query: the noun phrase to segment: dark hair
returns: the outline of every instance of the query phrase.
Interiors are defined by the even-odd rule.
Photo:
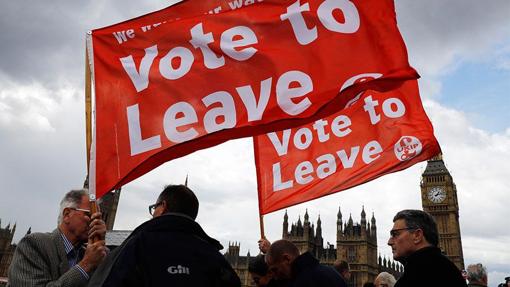
[[[347,262],[343,260],[338,260],[334,262],[334,268],[340,273],[344,272],[345,271],[349,271],[349,266],[348,262]]]
[[[168,185],[161,193],[158,198],[158,202],[164,200],[167,204],[167,212],[178,213],[184,214],[192,218],[192,219],[196,219],[198,212],[199,207],[199,203],[197,198],[191,189],[184,185]]]
[[[248,271],[263,276],[267,274],[268,270],[268,266],[265,261],[265,256],[262,254],[260,254],[250,260],[248,267]]]
[[[435,221],[432,216],[428,213],[420,210],[402,210],[395,215],[393,222],[402,219],[404,220],[408,228],[417,229],[421,229],[427,242],[437,247],[439,243],[439,237],[438,232],[437,225]]]
[[[299,255],[299,250],[294,243],[284,239],[281,239],[276,241],[272,243],[266,255],[267,256],[273,261],[278,262],[282,259],[283,254],[288,254],[294,257],[300,256]]]
[[[363,287],[375,287],[374,283],[370,282],[367,282],[363,284]]]

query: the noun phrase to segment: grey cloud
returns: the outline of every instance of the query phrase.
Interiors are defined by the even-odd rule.
[[[41,114],[47,119],[53,130],[32,129],[17,122],[8,126],[0,126],[0,215],[3,226],[8,222],[19,222],[15,242],[32,225],[34,231],[47,231],[54,228],[58,202],[66,190],[82,185],[86,169],[82,90],[83,82],[84,35],[87,30],[105,26],[161,8],[170,2],[150,3],[115,1],[23,1],[4,1],[0,10],[0,94],[8,88],[15,92],[40,82],[44,90],[34,92],[34,101],[26,104],[19,99],[0,98],[0,111],[3,104],[13,108],[12,116],[21,115],[33,105],[45,106]],[[231,241],[241,241],[243,254],[249,249],[254,255],[259,234],[255,176],[251,141],[245,140],[230,142],[168,163],[124,187],[115,229],[132,229],[149,218],[147,205],[153,202],[166,183],[183,183],[186,174],[190,175],[190,187],[196,191],[202,203],[199,220],[210,235],[219,238],[225,246]],[[504,204],[508,199],[505,179],[509,177],[506,165],[509,160],[508,145],[510,134],[486,134],[471,130],[472,124],[461,111],[452,111],[433,102],[426,108],[436,128],[436,134],[445,152],[446,161],[458,187],[461,225],[466,258],[470,260],[486,260],[495,271],[508,273],[509,264],[500,262],[497,256],[482,257],[479,243],[509,245],[510,230],[501,226],[510,215]],[[436,81],[446,71],[454,69],[460,60],[477,60],[510,35],[508,20],[510,4],[507,0],[484,1],[464,0],[445,0],[420,1],[396,0],[399,25],[406,40],[412,62],[423,76],[431,93],[439,93],[442,85]],[[388,256],[391,250],[385,246],[393,215],[403,208],[421,208],[419,182],[424,163],[407,170],[386,176],[361,186],[287,209],[293,222],[308,208],[312,221],[321,213],[325,241],[334,242],[336,213],[340,204],[345,221],[351,212],[356,222],[363,204],[369,216],[374,210],[378,225],[379,251]],[[266,232],[271,240],[280,238],[283,210],[265,216]],[[72,95],[61,92],[67,84],[73,89]],[[504,50],[497,56],[504,57],[509,53]]]
[[[504,38],[510,36],[510,29],[508,23],[508,15],[510,15],[510,2],[503,0],[486,1],[466,0],[454,0],[444,1],[440,0],[424,1],[413,1],[397,0],[396,4],[399,26],[407,44],[412,62],[419,68],[421,73],[432,75],[441,74],[452,69],[458,60],[466,59],[470,60],[475,56],[479,57],[481,53],[487,53],[489,48],[501,43]]]
[[[9,76],[10,79],[21,84],[26,84],[33,81],[40,82],[51,88],[59,88],[64,80],[76,85],[82,85],[84,74],[85,34],[89,30],[113,24],[163,7],[172,2],[158,3],[144,3],[120,1],[66,1],[62,0],[50,1],[3,1],[0,11],[0,47],[2,51],[0,65],[0,71]]]

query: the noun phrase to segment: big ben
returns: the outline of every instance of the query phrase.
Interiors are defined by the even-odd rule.
[[[423,210],[431,214],[434,218],[437,224],[439,235],[439,246],[442,251],[460,270],[464,270],[464,263],[461,238],[459,220],[459,209],[456,186],[451,175],[445,166],[442,155],[438,155],[427,162],[427,166],[422,175],[421,186],[422,204]]]

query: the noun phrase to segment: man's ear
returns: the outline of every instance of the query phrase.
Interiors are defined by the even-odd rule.
[[[69,217],[69,215],[71,211],[71,209],[69,208],[64,208],[64,210],[62,212],[62,218],[63,220],[61,221],[65,222],[66,222],[66,221]]]
[[[163,210],[162,214],[167,213],[169,209],[169,208],[168,204],[166,200],[162,200],[162,203],[161,203]]]
[[[424,234],[422,229],[417,229],[412,233],[413,235],[413,243],[418,244],[419,244],[425,241],[425,239]]]
[[[282,259],[290,264],[293,260],[293,258],[290,254],[286,253],[283,253],[282,255]]]

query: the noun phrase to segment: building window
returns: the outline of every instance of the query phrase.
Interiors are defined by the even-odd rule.
[[[349,247],[347,251],[348,251],[347,258],[349,262],[355,262],[356,260],[356,251],[355,247],[351,247],[353,246]]]

